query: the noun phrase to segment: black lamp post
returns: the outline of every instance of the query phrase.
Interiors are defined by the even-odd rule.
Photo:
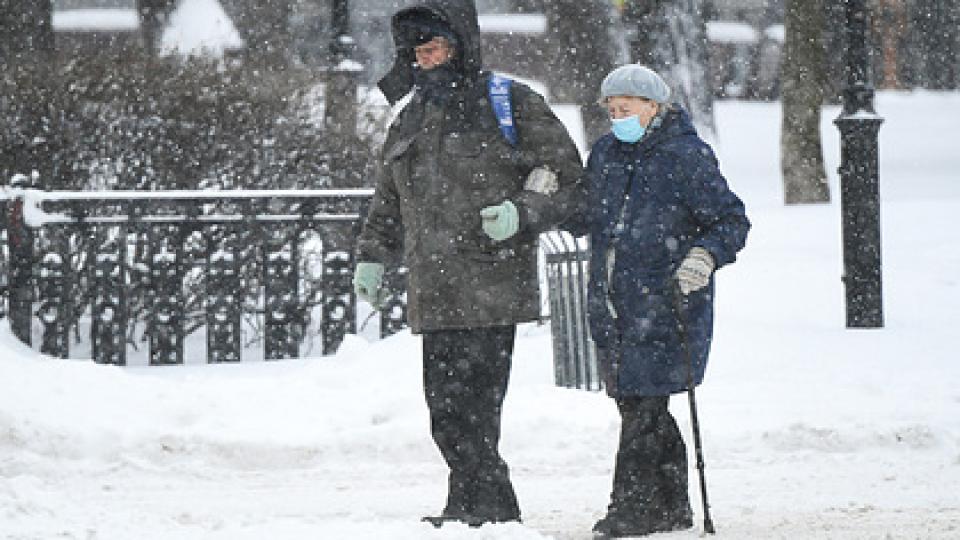
[[[873,103],[874,91],[870,83],[869,59],[866,42],[867,22],[866,0],[845,0],[845,85],[842,95],[842,112],[835,122],[841,134],[841,163],[840,167],[843,259],[844,272],[843,281],[846,293],[846,327],[851,328],[878,328],[883,326],[880,212],[878,161],[878,132],[883,120],[875,112]]]
[[[333,30],[333,40],[330,46],[331,52],[335,62],[338,62],[350,56],[353,48],[353,40],[350,34],[349,0],[333,0],[332,7],[331,25]]]
[[[341,136],[341,141],[345,137],[351,137],[356,133],[357,110],[356,104],[358,79],[362,68],[353,58],[355,43],[350,33],[349,0],[333,0],[331,21],[333,32],[333,37],[330,47],[331,66],[329,70],[326,91],[325,123],[328,129]]]

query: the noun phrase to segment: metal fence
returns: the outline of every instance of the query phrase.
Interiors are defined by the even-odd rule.
[[[589,251],[587,246],[565,232],[552,232],[541,235],[541,244],[544,248],[546,276],[548,286],[555,375],[555,381],[558,386],[591,390],[599,390],[602,386],[596,362],[596,349],[590,337],[587,322],[587,299],[586,292]]]
[[[28,346],[38,342],[41,353],[67,358],[76,344],[85,343],[90,356],[98,363],[125,365],[140,333],[150,365],[184,364],[188,335],[205,333],[206,362],[237,362],[250,343],[241,339],[244,324],[256,326],[264,360],[299,357],[309,319],[319,331],[323,354],[334,353],[346,334],[357,332],[357,304],[352,288],[354,240],[373,191],[364,189],[275,191],[53,192],[17,188],[0,191],[0,291],[4,300],[0,315],[9,317],[13,333]],[[602,386],[586,319],[587,247],[566,233],[552,232],[541,236],[549,301],[556,385],[598,391]],[[389,295],[380,314],[380,336],[394,334],[407,326],[402,268],[384,276]],[[320,273],[311,282],[309,273]]]
[[[46,192],[30,189],[9,189],[2,193],[4,206],[7,315],[15,335],[27,345],[39,339],[41,352],[58,357],[69,357],[71,344],[85,341],[95,362],[125,365],[130,347],[136,347],[136,333],[148,344],[150,365],[183,364],[187,335],[205,332],[207,362],[233,362],[241,359],[243,329],[255,335],[266,359],[299,357],[308,319],[319,329],[323,355],[334,352],[346,333],[356,330],[356,300],[352,290],[353,242],[372,190],[100,192]],[[381,315],[381,334],[393,333],[405,325],[405,306],[402,295],[402,276],[395,274],[387,279],[391,294]]]

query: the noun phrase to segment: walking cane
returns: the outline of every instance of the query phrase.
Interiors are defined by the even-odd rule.
[[[705,466],[703,455],[696,403],[693,370],[693,356],[689,346],[687,324],[682,293],[678,283],[673,287],[675,309],[682,347],[686,355],[688,371],[687,376],[687,382],[691,421],[694,441],[696,464],[698,470],[704,518],[703,526],[705,534],[715,534],[715,529],[710,515],[705,476]]]

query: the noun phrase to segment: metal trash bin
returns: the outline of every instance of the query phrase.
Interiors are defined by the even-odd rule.
[[[555,377],[557,386],[598,391],[603,388],[596,361],[596,348],[590,336],[587,321],[587,293],[589,249],[585,241],[576,239],[568,233],[560,231],[552,231],[541,235],[541,245],[543,249],[549,301]]]

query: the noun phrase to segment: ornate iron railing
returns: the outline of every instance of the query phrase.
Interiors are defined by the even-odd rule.
[[[307,318],[316,321],[318,311],[323,355],[334,352],[347,333],[356,331],[356,300],[352,290],[353,242],[372,189],[272,191],[46,192],[30,189],[9,189],[3,192],[7,245],[7,309],[14,335],[29,345],[38,333],[41,352],[60,358],[70,355],[71,334],[89,326],[90,352],[96,362],[124,365],[136,331],[149,343],[149,363],[155,365],[184,363],[186,335],[205,328],[207,362],[240,361],[244,319],[257,330],[265,359],[296,358],[304,341]],[[381,316],[381,334],[390,334],[405,326],[405,308],[400,275],[392,275],[387,283],[391,294]],[[309,248],[311,265],[303,256]]]

